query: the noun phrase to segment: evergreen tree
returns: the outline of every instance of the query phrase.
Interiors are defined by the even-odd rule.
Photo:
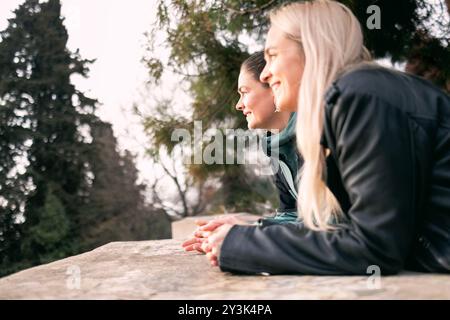
[[[75,74],[86,76],[88,71],[87,66],[91,61],[81,59],[78,53],[70,53],[66,47],[68,36],[61,17],[61,5],[59,0],[50,0],[41,4],[38,0],[26,0],[15,12],[15,17],[9,20],[9,27],[1,33],[0,54],[0,128],[1,164],[2,193],[0,199],[2,203],[1,212],[2,257],[2,264],[20,263],[21,267],[50,261],[77,252],[77,240],[79,236],[78,222],[82,213],[79,208],[85,203],[89,186],[88,171],[88,156],[92,147],[86,140],[93,117],[96,100],[87,98],[71,84],[70,77]]]
[[[71,84],[70,77],[76,74],[86,77],[91,60],[82,60],[78,52],[71,53],[67,48],[68,35],[61,17],[61,5],[59,0],[44,2],[37,0],[26,0],[15,12],[15,17],[10,19],[8,28],[1,33],[0,52],[0,240],[0,276],[23,268],[65,257],[111,241],[170,238],[170,224],[165,214],[145,203],[144,192],[145,186],[137,183],[137,172],[132,155],[128,152],[120,156],[110,124],[104,123],[94,115],[96,100],[88,98]]]
[[[92,144],[95,149],[92,160],[92,166],[93,180],[89,198],[84,210],[84,214],[80,222],[81,238],[83,250],[88,250],[112,241],[160,239],[171,237],[169,219],[164,213],[145,203],[144,193],[146,188],[145,184],[137,184],[138,172],[134,163],[134,156],[127,150],[122,156],[117,149],[117,142],[110,124],[99,121],[92,127],[91,135],[93,139]]]
[[[60,258],[64,258],[67,252],[71,248],[65,248],[61,246],[70,246],[70,243],[65,241],[69,233],[71,224],[69,218],[66,213],[65,207],[59,198],[55,194],[51,185],[49,183],[45,197],[44,205],[36,210],[39,217],[39,222],[31,227],[30,226],[28,238],[24,238],[23,248],[24,248],[23,252],[30,257],[32,248],[27,247],[29,245],[42,248],[38,254],[39,263],[45,263]]]

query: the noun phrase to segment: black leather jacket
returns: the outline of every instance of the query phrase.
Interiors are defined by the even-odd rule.
[[[403,269],[432,272],[450,272],[450,97],[426,81],[413,76],[379,67],[363,67],[347,73],[334,82],[326,94],[325,120],[322,144],[332,151],[327,160],[327,184],[340,203],[347,220],[337,230],[328,232],[313,231],[300,224],[274,225],[265,227],[243,226],[234,226],[224,240],[219,258],[219,264],[222,271],[250,273],[293,274],[319,274],[328,275],[351,274],[368,274],[372,265],[378,266],[382,274],[394,274]]]

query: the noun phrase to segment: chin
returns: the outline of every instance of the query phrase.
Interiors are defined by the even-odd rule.
[[[281,101],[275,105],[278,107],[279,112],[291,112],[296,111],[296,107],[293,109],[287,102],[286,104],[283,100],[279,100]]]
[[[292,108],[291,104],[287,96],[280,93],[279,94],[275,99],[275,104],[280,112],[291,112],[296,111],[297,107],[296,104],[294,108]]]
[[[258,124],[253,121],[249,122],[248,123],[248,129],[252,130],[257,129],[259,128]]]
[[[278,108],[279,112],[292,112],[292,110],[286,106],[284,105],[282,105]]]

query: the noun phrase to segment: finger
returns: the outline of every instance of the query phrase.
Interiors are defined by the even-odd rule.
[[[196,244],[195,244],[188,246],[184,247],[184,250],[187,252],[196,250],[195,247],[196,249]]]
[[[201,227],[202,226],[198,226],[194,231],[193,230],[192,237],[200,237],[199,232],[202,232]]]
[[[212,254],[216,256],[218,256],[218,251],[217,247],[213,247],[211,251]]]
[[[182,243],[182,247],[190,246],[191,245],[198,242],[198,238],[192,238],[190,239],[189,239],[185,241]]]
[[[223,237],[222,232],[221,234],[220,230],[216,230],[215,232],[211,234],[208,238],[208,243],[211,245],[217,246],[222,241]]]
[[[185,247],[184,248],[185,251],[193,251],[195,250],[201,253],[205,253],[202,248],[202,244],[201,242],[199,243],[195,243]]]
[[[211,222],[199,228],[199,230],[204,231],[213,231],[219,227],[220,226],[224,224],[226,222],[220,221],[211,221]]]
[[[191,247],[192,250],[190,251],[196,251],[200,253],[206,253],[202,250],[201,245],[200,243],[196,243],[198,244],[193,244]]]
[[[218,266],[218,261],[217,256],[216,256],[210,252],[206,254],[209,261],[212,266]]]
[[[214,259],[215,261],[215,257],[211,252],[207,252],[206,255],[206,256],[211,263]]]
[[[205,220],[197,219],[199,220],[195,220],[195,224],[199,226],[202,226],[208,223],[210,221]]]
[[[205,238],[210,237],[208,236],[212,233],[209,231],[199,231],[201,230],[194,232],[194,236],[197,238]]]
[[[206,240],[207,239],[199,237],[196,237],[189,239],[182,243],[183,248],[184,246],[188,246],[196,243],[200,243]]]
[[[215,228],[220,225],[224,224],[226,222],[222,219],[216,219],[209,221],[209,223],[199,227],[200,230],[204,230],[210,228]]]
[[[195,250],[196,250],[200,253],[205,253],[201,247],[201,244],[196,244],[193,246]]]
[[[201,249],[206,253],[210,252],[211,250],[210,246],[207,242],[203,242],[201,246]]]

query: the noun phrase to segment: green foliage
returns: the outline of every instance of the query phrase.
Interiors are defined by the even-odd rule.
[[[37,243],[38,245],[54,247],[59,242],[64,239],[64,237],[68,235],[70,226],[70,222],[66,216],[65,209],[62,203],[49,187],[45,200],[44,205],[40,210],[40,219],[39,223],[32,227],[31,230],[32,235],[31,239]]]
[[[54,192],[49,185],[45,198],[43,207],[36,209],[39,216],[39,222],[31,227],[29,231],[29,237],[25,238],[22,244],[22,254],[27,257],[34,256],[36,251],[39,252],[37,259],[38,263],[45,263],[65,257],[72,251],[69,247],[71,242],[67,240],[70,230],[70,220],[66,214],[65,206]]]
[[[168,218],[162,213],[145,203],[143,194],[145,190],[145,185],[136,183],[138,172],[135,166],[133,155],[127,151],[122,155],[117,149],[117,142],[110,124],[99,122],[93,128],[91,132],[93,140],[92,144],[95,150],[92,156],[91,169],[95,178],[92,182],[89,198],[83,207],[83,214],[79,219],[80,233],[80,246],[83,252],[113,241],[170,238],[170,227]]]
[[[148,56],[143,60],[148,61],[150,81],[157,84],[165,72],[169,72],[182,75],[185,83],[189,84],[189,93],[193,98],[190,117],[186,119],[168,114],[166,106],[176,104],[177,100],[170,100],[156,105],[153,113],[144,119],[145,128],[152,144],[148,153],[157,160],[159,147],[163,146],[171,155],[180,143],[171,141],[171,132],[177,128],[186,128],[192,132],[194,120],[201,120],[205,131],[210,128],[246,128],[245,118],[233,109],[238,97],[236,93],[237,79],[241,62],[248,56],[247,42],[257,43],[262,49],[268,27],[267,12],[280,4],[292,1],[258,0],[247,1],[231,0],[158,0],[157,21],[149,33]],[[448,25],[440,25],[432,19],[434,7],[428,6],[426,1],[421,0],[381,1],[363,0],[359,1],[344,0],[340,1],[350,7],[361,23],[365,37],[366,45],[375,58],[387,57],[396,62],[406,62],[408,71],[424,76],[450,91],[450,55],[448,50],[449,34]],[[235,210],[255,211],[254,204],[269,196],[273,189],[262,196],[254,192],[257,186],[265,182],[244,171],[243,166],[235,165],[190,165],[187,172],[203,182],[212,177],[219,177],[220,183],[215,199],[220,198],[220,205]],[[382,29],[368,29],[366,25],[369,14],[366,9],[373,4],[380,6]],[[167,61],[160,60],[159,51],[161,47],[155,44],[157,35],[167,38],[162,45],[170,51]],[[442,38],[431,37],[427,24],[434,23],[433,29],[444,30]]]

